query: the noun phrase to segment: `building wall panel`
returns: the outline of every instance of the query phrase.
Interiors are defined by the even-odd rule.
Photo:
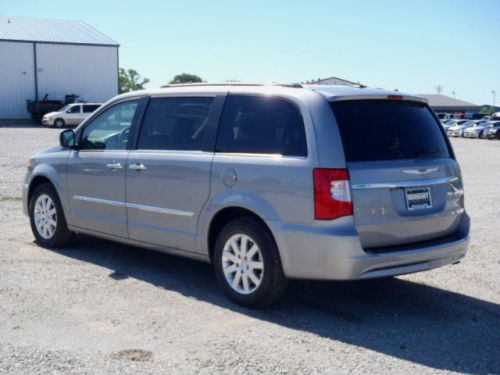
[[[47,93],[51,99],[64,99],[65,94],[75,94],[80,96],[80,100],[91,102],[103,102],[118,94],[118,64],[117,47],[76,45],[52,44],[37,43],[38,94],[41,99]]]
[[[26,111],[26,100],[31,100],[35,99],[33,44],[22,42],[8,42],[0,41],[0,119],[26,119],[30,118],[30,114]]]

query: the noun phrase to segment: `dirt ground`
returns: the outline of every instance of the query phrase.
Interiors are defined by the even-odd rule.
[[[293,281],[283,301],[268,311],[253,311],[232,305],[216,288],[211,267],[206,264],[82,236],[77,243],[65,249],[54,251],[41,248],[34,244],[27,218],[22,214],[20,195],[26,160],[35,152],[57,143],[59,130],[36,127],[0,127],[0,374],[25,374],[173,373],[231,374],[262,373],[318,374],[337,373],[426,373],[454,372],[475,374],[500,373],[500,167],[500,141],[457,139],[452,140],[465,179],[466,206],[473,223],[469,253],[460,264],[389,280],[344,283]]]

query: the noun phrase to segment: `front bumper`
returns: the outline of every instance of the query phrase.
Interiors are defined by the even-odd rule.
[[[477,138],[479,137],[479,133],[471,132],[464,132],[463,135],[463,137],[468,138]]]
[[[53,126],[53,121],[52,119],[42,118],[42,125],[49,126]]]
[[[470,222],[469,217],[465,214],[455,240],[435,245],[417,246],[415,248],[393,249],[389,252],[379,252],[375,253],[366,251],[362,248],[351,216],[336,220],[344,222],[334,228],[328,227],[315,227],[291,224],[285,224],[280,228],[272,227],[280,252],[285,275],[290,278],[329,280],[351,280],[384,277],[412,273],[439,267],[456,262],[465,256],[468,247]]]

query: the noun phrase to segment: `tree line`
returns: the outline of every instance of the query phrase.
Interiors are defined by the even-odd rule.
[[[119,70],[119,89],[120,93],[144,89],[145,85],[150,82],[149,78],[141,76],[135,69],[127,69],[120,67]],[[203,82],[202,78],[194,74],[184,73],[175,75],[173,79],[168,83],[175,84],[194,83]]]

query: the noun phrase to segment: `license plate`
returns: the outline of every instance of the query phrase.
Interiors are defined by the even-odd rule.
[[[431,192],[429,187],[423,187],[419,188],[405,188],[405,194],[407,209],[409,210],[413,210],[431,208],[432,206]]]

